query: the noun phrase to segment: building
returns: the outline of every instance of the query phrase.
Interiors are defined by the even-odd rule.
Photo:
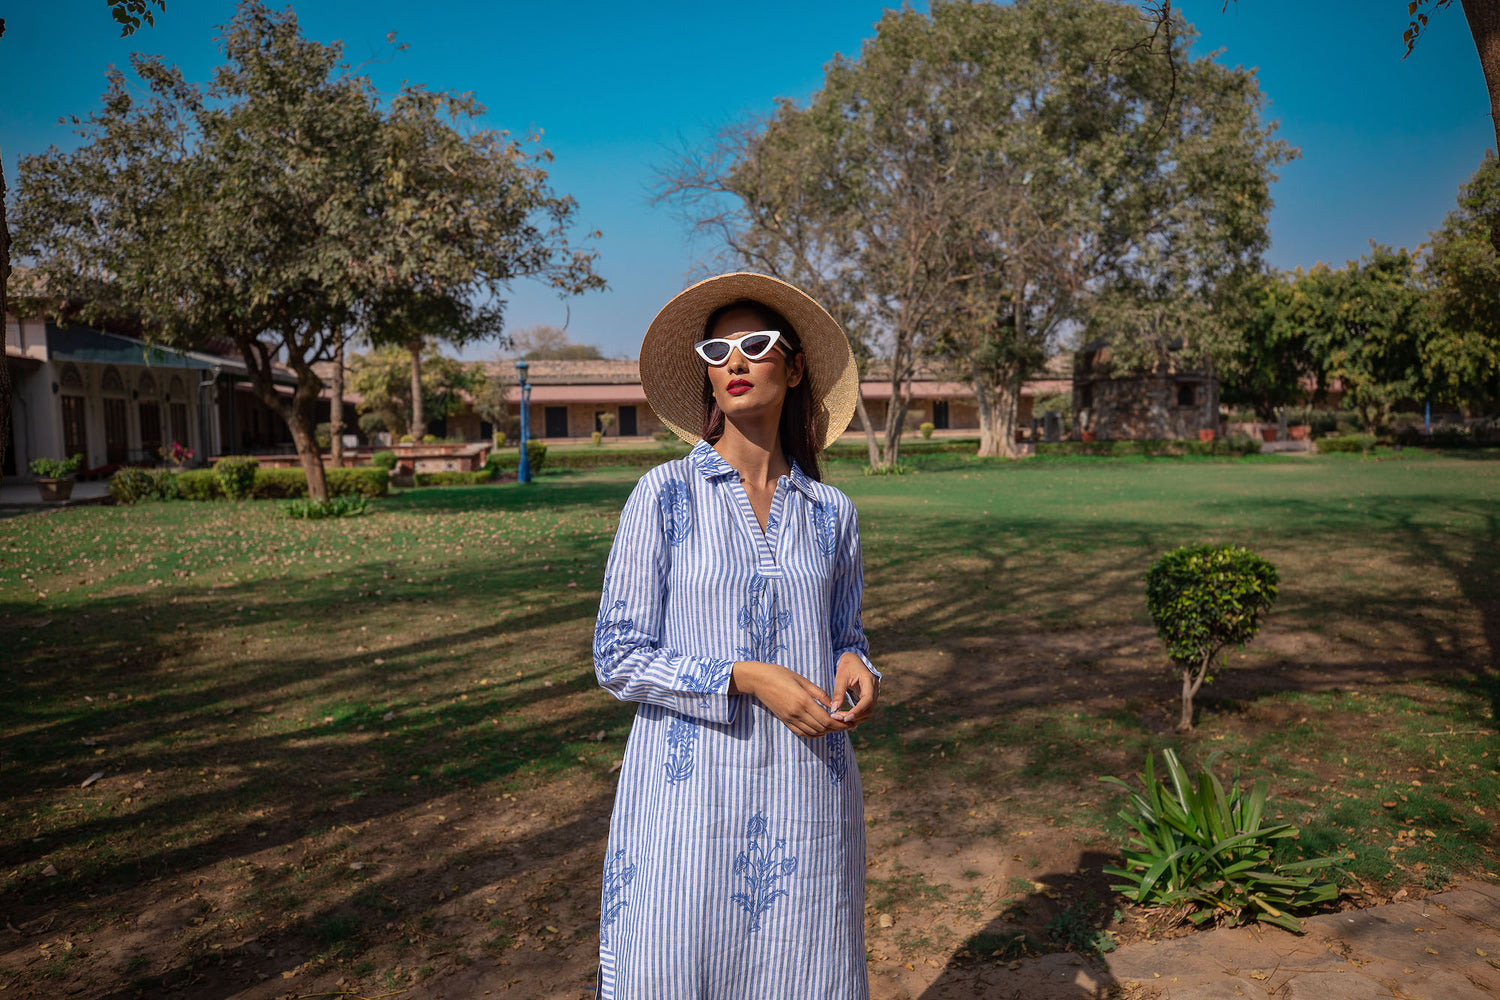
[[[1219,422],[1219,382],[1212,372],[1179,364],[1174,354],[1173,360],[1148,371],[1116,370],[1108,344],[1100,339],[1079,350],[1072,372],[1072,406],[1078,428],[1099,440],[1181,440],[1198,438],[1201,432],[1217,431]]]
[[[290,434],[281,418],[256,395],[243,362],[231,356],[156,347],[131,337],[75,325],[62,326],[40,319],[6,316],[5,349],[13,390],[10,433],[3,466],[4,478],[28,479],[27,465],[33,458],[81,455],[84,475],[107,475],[122,464],[157,464],[174,442],[191,449],[200,460],[227,453],[273,453],[292,450]],[[289,395],[296,379],[286,371],[276,378]]]

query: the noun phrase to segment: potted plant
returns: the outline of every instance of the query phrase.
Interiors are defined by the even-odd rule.
[[[160,455],[174,471],[184,471],[193,460],[195,451],[174,440],[169,448],[165,447],[158,449]]]
[[[36,479],[42,501],[49,502],[62,502],[70,498],[75,480],[75,475],[82,463],[82,454],[77,454],[65,460],[46,458],[33,459],[29,464],[29,470]]]

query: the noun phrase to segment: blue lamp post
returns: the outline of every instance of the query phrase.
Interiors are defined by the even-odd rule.
[[[519,461],[518,466],[518,482],[528,483],[532,480],[529,464],[529,408],[530,386],[528,380],[529,363],[522,358],[515,363],[521,392]]]

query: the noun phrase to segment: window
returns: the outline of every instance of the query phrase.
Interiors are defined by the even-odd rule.
[[[188,420],[188,408],[185,402],[173,402],[168,404],[171,440],[188,448],[191,444]]]
[[[1191,383],[1183,382],[1177,384],[1177,403],[1179,407],[1192,407],[1196,405],[1196,387]]]
[[[160,406],[156,403],[143,401],[139,403],[140,435],[142,460],[153,461],[158,458],[162,443],[162,432]]]
[[[940,430],[949,428],[949,405],[947,401],[935,401],[932,405],[931,421],[936,429]]]
[[[568,436],[568,412],[566,407],[549,406],[544,409],[544,436],[550,438],[559,437],[564,438]]]
[[[64,394],[61,398],[65,458],[81,453],[85,467],[89,464],[86,429],[85,401],[82,396]]]
[[[106,451],[105,458],[106,464],[115,465],[125,464],[128,460],[128,432],[126,400],[118,397],[106,397],[103,401],[103,410]]]
[[[623,405],[619,407],[618,430],[620,436],[636,436],[638,432],[636,407],[632,405]]]

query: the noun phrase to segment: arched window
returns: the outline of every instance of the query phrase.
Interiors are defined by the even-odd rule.
[[[108,393],[125,394],[125,389],[121,375],[115,367],[111,366],[105,368],[101,377],[101,391]]]
[[[69,363],[63,366],[60,378],[60,382],[63,388],[75,390],[80,392],[84,390],[84,384],[80,370],[73,364]]]
[[[137,388],[139,393],[144,396],[155,396],[157,392],[157,388],[155,380],[149,372],[142,372],[138,382]]]

